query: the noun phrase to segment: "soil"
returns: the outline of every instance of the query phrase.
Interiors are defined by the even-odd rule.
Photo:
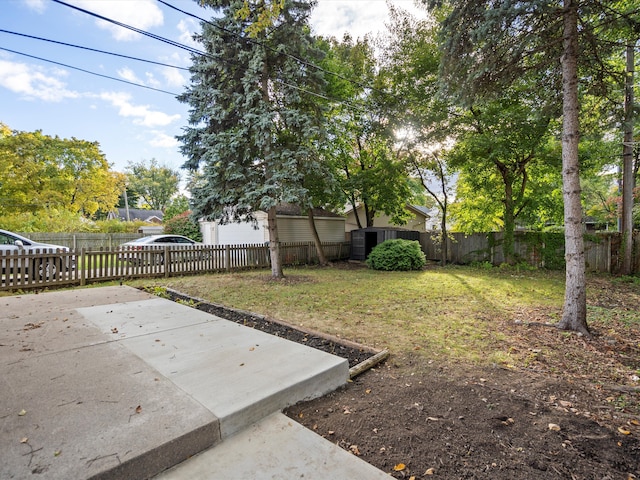
[[[289,407],[285,414],[332,442],[389,474],[390,478],[423,479],[437,478],[456,479],[640,479],[640,388],[624,387],[617,364],[631,365],[640,373],[640,337],[621,337],[617,332],[594,332],[594,339],[588,341],[575,335],[564,337],[564,359],[542,358],[529,345],[557,344],[559,331],[541,325],[557,312],[523,312],[523,318],[534,321],[532,326],[509,324],[505,328],[520,329],[522,345],[512,347],[532,351],[530,368],[477,367],[429,362],[428,367],[412,365],[412,359],[394,357],[357,376],[344,387],[323,397]],[[347,358],[351,367],[374,355],[370,349],[337,339],[303,331],[249,312],[230,309],[169,291],[170,297],[222,317]],[[614,295],[593,295],[595,304],[629,301],[622,288]],[[585,360],[586,353],[600,355],[604,360],[596,365]],[[627,305],[637,311],[640,305]]]

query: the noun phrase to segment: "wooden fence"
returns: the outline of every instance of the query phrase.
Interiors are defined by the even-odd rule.
[[[0,261],[3,269],[0,281],[0,291],[71,285],[84,285],[94,282],[139,278],[167,277],[270,267],[269,248],[263,244],[247,245],[206,245],[184,248],[168,247],[157,249],[136,250],[121,248],[103,248],[95,250],[83,249],[66,252],[30,253],[6,252],[0,253]],[[286,266],[318,263],[316,247],[310,242],[297,243],[284,243],[280,245],[282,264]],[[349,257],[350,243],[323,243],[325,255],[329,261],[345,260]]]
[[[502,246],[502,232],[467,234],[457,233],[451,234],[448,240],[448,263],[467,264],[477,262],[487,262],[493,265],[499,265],[505,261]],[[516,232],[514,245],[516,258],[537,268],[564,269],[564,235],[560,233]],[[585,260],[587,271],[605,273],[615,273],[619,271],[621,258],[621,237],[618,232],[585,235]],[[435,235],[422,232],[420,242],[423,250],[428,259],[435,261],[440,260],[440,243]],[[640,273],[640,254],[637,250],[634,255],[633,272]],[[640,244],[640,232],[635,232],[634,243],[638,251]]]
[[[83,232],[65,233],[35,232],[23,233],[17,232],[32,240],[39,242],[63,246],[79,251],[81,249],[94,250],[102,248],[115,248],[125,243],[145,236],[145,234],[139,233],[93,233]]]

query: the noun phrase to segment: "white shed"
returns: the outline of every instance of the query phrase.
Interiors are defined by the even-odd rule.
[[[269,239],[267,213],[261,211],[254,214],[257,220],[257,229],[250,222],[232,223],[222,225],[212,221],[200,221],[203,237],[203,243],[217,245],[233,244],[231,245],[266,243]],[[313,238],[307,215],[303,215],[299,207],[288,204],[278,206],[276,215],[280,242],[312,242]],[[314,218],[319,237],[322,242],[345,242],[345,218],[341,216],[322,209],[314,209]]]

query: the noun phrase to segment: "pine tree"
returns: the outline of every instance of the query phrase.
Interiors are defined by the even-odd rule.
[[[195,216],[225,222],[254,221],[254,213],[259,210],[268,212],[270,253],[273,277],[282,277],[276,218],[276,205],[285,202],[308,207],[308,193],[304,185],[305,175],[318,169],[313,152],[314,142],[321,133],[322,116],[312,97],[323,89],[322,73],[310,65],[318,59],[319,52],[314,48],[308,25],[308,17],[312,4],[307,1],[204,0],[203,4],[219,10],[222,15],[202,24],[202,32],[195,38],[204,46],[205,55],[194,55],[191,70],[191,84],[178,100],[190,105],[189,125],[178,139],[182,142],[181,151],[187,159],[183,167],[201,172],[191,189],[192,205]]]

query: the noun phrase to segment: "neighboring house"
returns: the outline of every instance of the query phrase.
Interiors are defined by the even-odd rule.
[[[256,225],[248,222],[221,225],[213,221],[200,221],[200,225],[203,236],[203,243],[217,245],[262,244],[269,241],[267,213],[260,211],[254,214],[257,221]],[[313,238],[306,212],[302,212],[299,206],[284,204],[277,207],[277,218],[278,234],[280,242],[312,242]],[[314,209],[314,218],[319,237],[322,242],[345,242],[345,221],[344,217],[322,209]]]
[[[108,213],[107,219],[117,219],[123,221],[142,221],[155,224],[162,224],[163,220],[163,212],[159,210],[136,209],[132,208],[127,209],[125,208],[118,208]]]
[[[390,223],[390,218],[383,213],[375,216],[374,221],[374,227],[400,227],[403,229],[424,232],[428,230],[428,223],[431,218],[430,209],[424,206],[412,205],[408,205],[404,208],[413,216],[403,225],[394,225]],[[346,211],[346,231],[349,232],[360,228],[358,224],[352,207],[349,206]],[[357,213],[363,228],[366,227],[366,217],[364,208],[361,204],[357,209]]]

